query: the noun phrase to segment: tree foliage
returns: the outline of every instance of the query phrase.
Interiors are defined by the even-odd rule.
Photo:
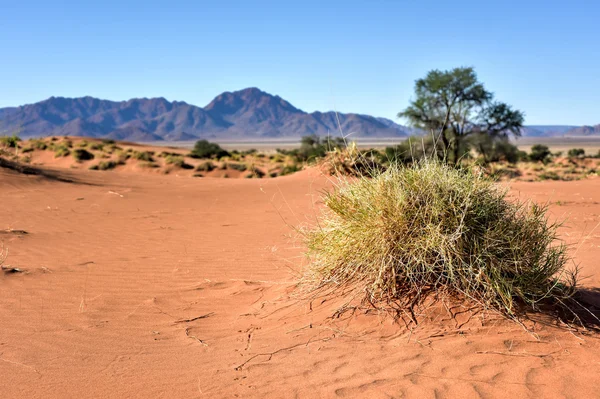
[[[479,82],[473,67],[462,67],[446,71],[434,70],[429,72],[426,77],[415,81],[415,98],[406,109],[397,115],[407,120],[413,126],[433,133],[437,144],[441,145],[446,155],[445,159],[453,164],[459,162],[461,154],[469,144],[468,139],[471,135],[480,134],[488,135],[493,139],[505,139],[510,133],[518,137],[524,121],[523,113],[502,102],[495,101],[492,93],[486,90],[483,84]]]

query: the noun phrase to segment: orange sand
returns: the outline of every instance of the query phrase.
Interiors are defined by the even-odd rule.
[[[291,227],[312,219],[320,190],[328,186],[326,180],[310,170],[275,179],[199,179],[149,174],[63,170],[59,173],[77,181],[66,183],[0,170],[0,229],[25,229],[29,235],[2,233],[0,239],[11,252],[5,264],[23,269],[27,273],[0,274],[0,398],[302,397],[539,397],[595,397],[600,390],[600,342],[595,334],[575,335],[555,327],[536,325],[539,341],[516,324],[502,320],[482,322],[441,319],[422,324],[412,332],[377,314],[327,319],[335,308],[333,304],[296,302],[287,298],[296,270],[303,268],[302,248],[290,239]],[[600,229],[593,230],[600,220],[600,179],[572,182],[512,183],[512,194],[541,201],[551,199],[553,215],[569,217],[569,227],[561,230],[564,239],[582,244],[572,250],[582,266],[587,286],[600,288]]]

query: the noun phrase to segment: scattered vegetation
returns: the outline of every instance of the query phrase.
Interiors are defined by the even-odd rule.
[[[375,304],[382,303],[391,305],[414,316],[413,309],[429,297],[467,299],[476,302],[484,308],[496,310],[511,318],[517,317],[522,309],[539,310],[542,304],[564,305],[577,286],[577,270],[566,267],[569,260],[565,245],[557,242],[557,224],[548,222],[545,207],[534,204],[508,201],[505,192],[482,174],[471,170],[456,168],[432,161],[420,161],[407,166],[392,164],[387,170],[372,177],[340,181],[337,187],[323,197],[326,209],[319,219],[318,228],[301,230],[306,242],[312,266],[306,277],[306,282],[313,284],[319,289],[338,291],[354,290],[364,294],[364,303]]]

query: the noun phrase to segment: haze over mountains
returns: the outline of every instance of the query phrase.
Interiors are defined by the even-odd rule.
[[[376,137],[383,138],[404,137],[417,133],[414,129],[398,124],[388,119],[353,113],[317,112],[309,113],[302,111],[280,97],[271,95],[256,88],[220,94],[204,108],[177,101],[170,102],[163,98],[140,98],[117,102],[89,97],[73,98],[53,97],[37,103],[16,107],[0,108],[0,135],[16,132],[23,138],[56,135],[83,136],[133,141],[191,141],[199,138],[216,139],[262,139],[295,138],[311,134],[321,135],[339,135],[338,120],[344,134],[350,134],[354,137]],[[562,126],[528,126],[522,130],[525,136],[600,135],[600,125],[594,127]]]

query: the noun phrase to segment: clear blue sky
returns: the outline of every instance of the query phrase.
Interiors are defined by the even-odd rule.
[[[284,98],[305,111],[336,109],[343,112],[357,112],[392,118],[407,104],[412,95],[414,81],[432,69],[447,69],[458,66],[474,66],[481,80],[498,98],[524,111],[527,124],[600,124],[600,1],[458,1],[351,1],[151,1],[59,1],[0,0],[0,107],[36,102],[52,96],[90,96],[121,101],[134,97],[163,97],[203,106],[219,93],[255,86]]]

